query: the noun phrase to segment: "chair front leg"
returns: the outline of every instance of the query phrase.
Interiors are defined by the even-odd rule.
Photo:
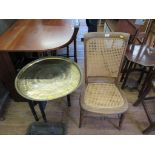
[[[122,128],[122,124],[125,117],[125,116],[124,112],[123,114],[121,114],[119,122],[119,128],[118,126],[119,130]]]
[[[81,128],[82,124],[83,111],[80,105],[80,115],[79,124],[79,128]]]

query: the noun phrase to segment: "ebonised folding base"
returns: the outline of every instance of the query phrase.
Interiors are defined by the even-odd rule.
[[[37,105],[39,105],[39,108],[42,115],[42,117],[45,123],[46,122],[47,122],[46,114],[45,113],[45,109],[47,102],[48,101],[29,101],[28,103],[32,113],[36,121],[39,121],[39,119],[36,112],[35,107]],[[71,106],[70,98],[70,95],[67,95],[68,108],[69,107]]]
[[[32,113],[36,121],[39,121],[39,119],[36,112],[35,107],[37,105],[39,105],[39,108],[40,110],[44,121],[47,122],[46,115],[44,111],[47,103],[45,100],[44,102],[42,101],[43,102],[30,101],[28,103]]]

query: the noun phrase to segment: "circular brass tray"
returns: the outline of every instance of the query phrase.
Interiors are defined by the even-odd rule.
[[[57,57],[45,57],[40,59],[39,59],[32,62],[23,67],[18,74],[15,80],[15,86],[18,93],[25,98],[30,100],[39,101],[46,101],[51,100],[65,96],[69,94],[79,87],[78,86],[81,84],[82,79],[82,75],[80,69],[77,64],[69,59],[65,58]]]

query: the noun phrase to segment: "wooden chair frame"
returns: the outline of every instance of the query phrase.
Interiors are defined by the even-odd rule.
[[[85,56],[84,60],[85,64],[84,62],[85,68],[85,83],[87,88],[88,83],[90,83],[92,82],[89,82],[89,78],[92,78],[87,73],[87,64],[86,47],[86,42],[90,39],[95,37],[96,38],[119,38],[124,40],[125,47],[122,55],[120,64],[119,68],[118,73],[115,77],[99,76],[94,76],[92,77],[98,78],[98,77],[100,78],[104,78],[111,81],[112,78],[113,80],[113,82],[112,83],[116,85],[118,84],[120,71],[123,60],[123,56],[124,56],[127,45],[128,44],[129,34],[125,33],[115,32],[107,33],[109,34],[98,32],[92,32],[94,33],[89,33],[85,35],[84,40],[84,46]],[[84,90],[83,90],[80,97],[80,116],[79,127],[81,127],[82,123],[82,119],[84,111],[88,111],[86,110],[84,110],[81,105],[82,105],[81,103],[83,102],[84,94]],[[122,125],[122,123],[124,119],[124,113],[126,112],[121,113],[117,112],[115,113],[120,115],[119,119],[120,117],[118,128],[120,129]],[[126,103],[125,104],[125,108],[127,105],[127,101],[123,96],[121,90],[119,90],[123,98]],[[103,113],[102,117],[104,115]],[[90,110],[89,112],[91,112]]]

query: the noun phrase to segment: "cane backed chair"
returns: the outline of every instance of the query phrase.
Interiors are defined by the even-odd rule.
[[[120,70],[125,51],[127,46],[129,35],[128,33],[112,32],[107,34],[100,32],[93,32],[85,34],[84,38],[85,58],[85,88],[81,94],[80,101],[80,116],[79,127],[81,127],[83,115],[84,111],[86,111],[103,115],[118,114],[120,119],[119,124],[119,128],[120,128],[124,117],[124,113],[128,110],[128,104],[126,100],[123,96],[121,92],[117,87]]]

